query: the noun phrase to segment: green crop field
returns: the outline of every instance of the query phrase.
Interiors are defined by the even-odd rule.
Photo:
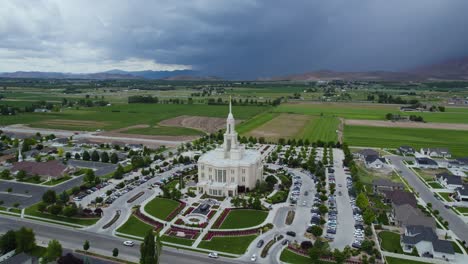
[[[468,156],[468,146],[467,133],[466,131],[444,130],[435,129],[401,128],[373,127],[363,126],[345,126],[344,131],[344,141],[352,146],[377,147],[396,148],[402,145],[409,145],[419,150],[422,147],[447,147],[451,151],[453,156],[457,157]]]
[[[242,135],[262,125],[271,120],[277,116],[278,116],[278,113],[264,112],[242,123],[236,127],[237,132]]]
[[[313,142],[320,140],[327,142],[332,141],[337,142],[337,135],[336,131],[338,127],[339,121],[337,118],[331,117],[313,117],[304,128],[298,136],[297,138],[308,139]]]
[[[399,114],[403,116],[416,115],[422,116],[426,122],[451,123],[468,123],[468,111],[463,108],[446,108],[446,112],[437,112],[433,113],[429,112],[400,112],[398,105],[373,104],[341,103],[300,103],[296,104],[283,104],[273,110],[274,112],[289,113],[312,115],[318,115],[340,117],[348,119],[382,120],[384,120],[387,113]]]

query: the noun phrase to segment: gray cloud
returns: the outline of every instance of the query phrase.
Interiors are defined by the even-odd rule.
[[[465,13],[468,8],[468,0],[355,0],[293,0],[289,1],[269,0],[228,0],[96,1],[7,1],[0,7],[0,71],[29,70],[42,70],[88,72],[120,68],[127,70],[197,68],[209,74],[239,78],[279,75],[322,69],[349,70],[398,70],[449,58],[468,55],[468,17]]]

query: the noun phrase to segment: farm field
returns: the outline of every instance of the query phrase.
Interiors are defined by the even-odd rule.
[[[403,116],[415,115],[419,115],[423,117],[425,121],[429,122],[448,123],[468,123],[468,112],[465,108],[447,107],[445,112],[438,112],[434,113],[426,112],[399,112],[399,105],[377,104],[340,103],[291,103],[287,104],[283,104],[273,110],[274,112],[285,113],[291,113],[309,115],[318,115],[340,117],[350,119],[384,120],[387,113],[399,114]]]
[[[242,135],[247,133],[262,125],[278,116],[280,114],[276,113],[268,112],[264,112],[244,122],[237,126],[236,127],[237,132]]]
[[[337,135],[336,131],[338,127],[339,121],[337,118],[331,117],[312,117],[308,123],[298,136],[297,138],[308,139],[313,142],[320,140],[326,142],[334,141],[335,143],[337,140]]]
[[[370,127],[365,126],[344,126],[344,141],[351,146],[384,147],[382,148],[396,148],[402,145],[408,145],[418,149],[422,147],[447,147],[451,151],[453,156],[458,157],[468,156],[468,149],[467,132],[465,131],[426,129],[400,128]]]
[[[200,136],[204,135],[204,133],[200,131],[194,129],[182,127],[160,126],[153,126],[155,127],[138,128],[134,128],[123,131],[122,133],[130,134],[149,135],[153,135],[174,136]]]
[[[264,137],[268,141],[275,141],[281,138],[287,138],[285,139],[294,138],[300,134],[309,121],[310,117],[306,115],[288,114],[281,114],[276,117],[272,119],[244,135],[248,136],[252,136],[257,138]]]

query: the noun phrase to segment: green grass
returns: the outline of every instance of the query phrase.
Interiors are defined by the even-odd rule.
[[[431,185],[431,187],[436,189],[443,188],[440,184],[441,183],[435,182],[430,182],[428,183],[430,187]]]
[[[378,234],[378,235],[380,239],[382,249],[386,251],[396,253],[403,254],[403,251],[400,244],[400,236],[398,233],[394,233],[389,231],[383,231]]]
[[[286,249],[283,250],[280,256],[280,261],[287,263],[300,264],[307,264],[311,263],[311,259],[308,257],[307,257],[297,254],[294,252],[286,248]]]
[[[347,143],[352,146],[377,147],[396,148],[402,145],[409,145],[419,150],[422,147],[448,147],[454,157],[468,156],[468,142],[466,139],[466,131],[430,129],[381,127],[355,126],[345,126],[344,131],[344,138]]]
[[[35,256],[40,258],[40,257],[44,256],[47,250],[46,247],[37,246],[37,244],[33,250],[32,249],[31,255]]]
[[[316,141],[321,140],[325,142],[333,141],[337,141],[337,135],[336,131],[338,127],[339,121],[337,118],[331,117],[315,117],[310,120],[301,132],[297,137],[304,139],[308,139],[312,142]]]
[[[24,179],[19,181],[19,182],[23,182],[36,184],[40,184],[44,182],[45,182],[45,180],[39,179],[39,181],[38,181],[32,177],[28,177]]]
[[[235,254],[244,254],[250,244],[257,236],[255,235],[251,235],[249,236],[223,237],[214,237],[209,241],[201,241],[198,247],[217,251],[230,253]]]
[[[277,116],[278,116],[278,113],[266,112],[264,112],[244,122],[237,126],[236,127],[236,131],[241,135],[251,131],[260,126],[271,120]]]
[[[463,254],[463,252],[457,244],[453,241],[452,242],[452,243],[455,253]]]
[[[453,200],[448,196],[452,193],[446,192],[437,192],[445,201],[450,202]]]
[[[182,127],[159,126],[153,126],[155,127],[143,128],[135,128],[126,130],[121,133],[125,133],[130,134],[153,135],[176,136],[200,136],[205,135],[205,133],[201,131],[194,129]]]
[[[64,177],[57,179],[53,179],[42,184],[45,185],[50,186],[57,185],[64,182],[69,180],[73,178],[69,176],[65,177]]]
[[[426,264],[426,262],[422,262],[411,260],[404,259],[391,257],[385,257],[386,261],[387,264]]]
[[[456,207],[456,208],[460,213],[464,214],[468,214],[468,207]]]
[[[52,220],[59,221],[67,223],[80,225],[87,226],[93,225],[101,218],[70,218],[61,216],[57,216],[47,213],[43,213],[37,210],[38,203],[37,203],[25,209],[25,214],[28,215],[33,216],[40,217]]]
[[[220,229],[228,229],[245,228],[259,225],[265,220],[268,215],[268,212],[256,210],[235,209],[237,210],[231,210],[220,227]]]
[[[185,245],[190,246],[196,241],[194,240],[193,240],[182,238],[171,236],[170,236],[165,235],[161,236],[161,241],[166,242],[177,244]]]
[[[146,205],[144,209],[146,212],[155,217],[160,219],[165,220],[168,215],[172,212],[179,206],[179,202],[173,200],[162,198],[155,198],[147,204]]]
[[[132,214],[127,221],[120,227],[116,230],[118,232],[135,236],[144,237],[148,231],[148,230],[152,230],[154,228],[152,226],[141,221],[136,217]]]

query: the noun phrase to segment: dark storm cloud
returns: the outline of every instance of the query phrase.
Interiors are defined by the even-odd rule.
[[[468,15],[468,0],[345,0],[339,1],[297,0],[285,1],[273,0],[251,1],[247,0],[225,1],[218,0],[172,1],[46,1],[23,4],[8,1],[0,11],[0,71],[19,68],[24,64],[39,68],[47,61],[47,69],[59,69],[65,67],[71,71],[100,70],[110,67],[129,69],[172,69],[192,67],[207,73],[226,77],[247,78],[288,74],[320,69],[329,69],[353,71],[366,70],[399,70],[450,58],[468,55]]]

